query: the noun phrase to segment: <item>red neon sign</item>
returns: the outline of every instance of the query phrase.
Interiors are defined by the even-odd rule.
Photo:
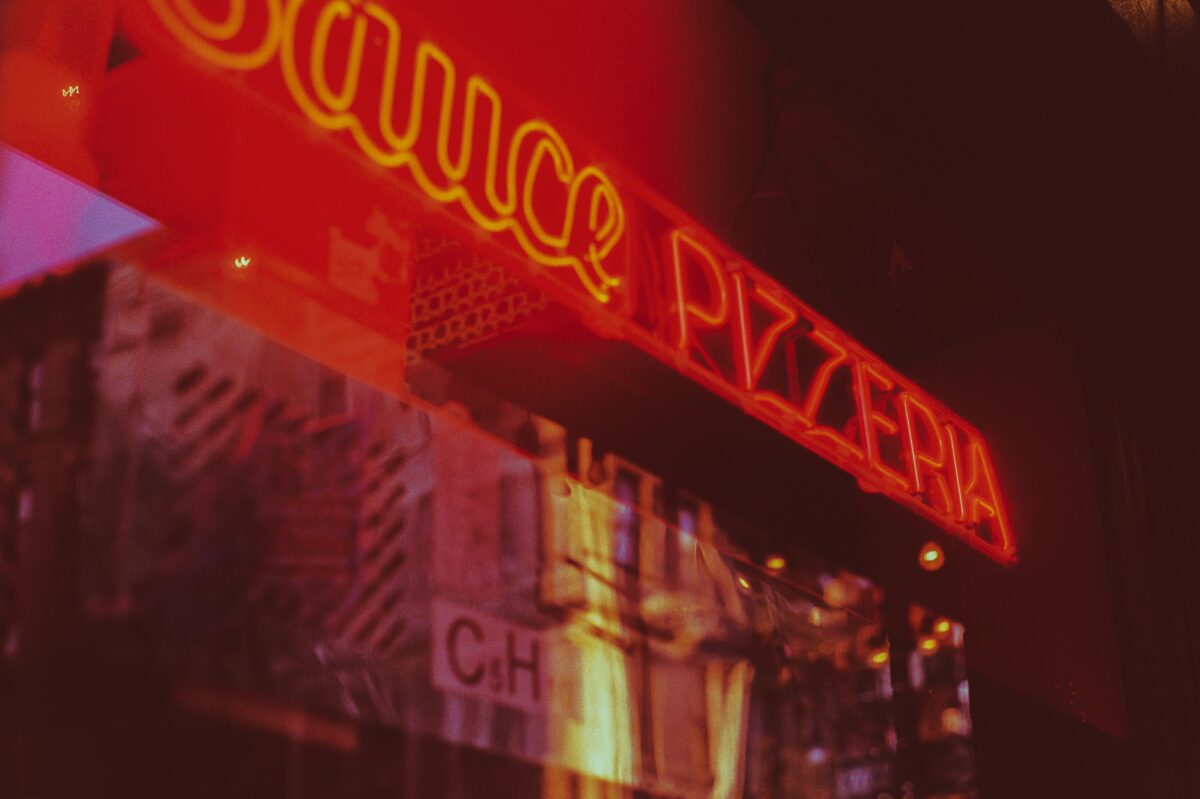
[[[192,54],[335,136],[348,138],[369,160],[444,209],[448,217],[486,233],[512,255],[512,265],[603,335],[622,337],[857,477],[862,487],[897,500],[1000,562],[1015,560],[1015,545],[991,458],[980,433],[667,203],[615,167],[580,163],[557,128],[504,99],[491,81],[462,69],[443,49],[404,30],[387,3],[356,0],[128,0],[127,29],[147,49],[169,54],[181,44]]]

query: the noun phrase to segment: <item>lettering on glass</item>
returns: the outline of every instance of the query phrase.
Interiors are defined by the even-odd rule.
[[[433,685],[443,691],[496,702],[530,712],[543,712],[547,706],[550,673],[548,639],[545,634],[456,603],[435,598],[432,609],[433,661]]]

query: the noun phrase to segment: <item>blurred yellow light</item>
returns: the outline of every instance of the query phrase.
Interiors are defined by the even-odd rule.
[[[846,589],[840,580],[833,579],[826,584],[823,591],[824,598],[829,605],[836,608],[845,606],[848,597]]]
[[[884,649],[879,649],[870,654],[869,659],[872,664],[877,666],[881,666],[887,663],[889,658],[888,650]]]
[[[934,653],[938,648],[938,643],[935,638],[926,636],[920,639],[919,644],[920,649],[927,653]]]
[[[746,590],[750,590],[751,586],[750,582],[746,578],[745,576],[739,574],[737,578],[738,583],[742,588]]]
[[[945,557],[943,551],[939,545],[934,542],[928,542],[922,548],[919,555],[919,563],[924,570],[931,571],[935,571],[939,569],[944,565]]]
[[[240,256],[234,259],[234,267],[237,269],[244,269],[250,265],[251,261],[249,257],[244,256]]]
[[[772,571],[779,571],[786,567],[786,560],[782,555],[773,554],[766,559],[766,568]]]
[[[951,631],[951,622],[947,619],[943,618],[937,620],[934,627],[935,632],[944,635]]]
[[[961,709],[952,707],[944,710],[941,716],[941,720],[942,726],[945,731],[953,734],[964,735],[968,734],[970,730],[970,725],[969,718]]]

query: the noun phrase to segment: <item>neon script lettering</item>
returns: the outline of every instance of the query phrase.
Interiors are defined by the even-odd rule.
[[[470,222],[509,245],[517,269],[601,334],[630,342],[855,476],[863,489],[888,495],[1000,562],[1015,560],[1015,544],[991,459],[981,434],[795,297],[631,179],[621,178],[632,204],[627,208],[609,175],[594,166],[578,166],[563,137],[545,121],[506,109],[494,85],[475,73],[464,76],[448,54],[429,41],[404,39],[398,21],[381,3],[368,0],[142,0],[156,22],[193,53],[216,66],[248,75],[278,75],[276,90],[318,128],[346,134],[374,164],[407,176],[423,195],[466,216]]]
[[[192,0],[149,0],[149,7],[169,31],[193,53],[224,69],[254,72],[276,61],[291,99],[310,121],[327,130],[348,132],[363,154],[388,169],[405,170],[426,195],[442,204],[459,207],[476,225],[492,234],[509,234],[527,257],[545,268],[571,270],[581,287],[599,303],[608,303],[621,277],[610,273],[607,261],[625,232],[625,210],[613,182],[597,166],[578,167],[560,133],[541,119],[526,119],[505,135],[502,97],[478,74],[461,78],[454,61],[431,41],[415,41],[403,61],[400,24],[381,4],[362,0],[256,0],[226,0],[224,16],[203,13]]]

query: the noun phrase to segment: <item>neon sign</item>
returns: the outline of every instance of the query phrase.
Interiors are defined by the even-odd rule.
[[[504,110],[500,95],[482,76],[470,75],[462,82],[455,61],[429,40],[416,42],[410,63],[401,65],[401,28],[394,15],[379,3],[348,0],[322,2],[264,0],[248,5],[247,0],[227,0],[224,18],[216,21],[200,11],[191,0],[150,0],[149,6],[165,27],[193,52],[220,67],[241,71],[257,70],[275,60],[291,99],[310,121],[327,130],[348,132],[364,155],[383,167],[405,171],[426,195],[440,203],[458,206],[475,224],[492,234],[509,233],[526,256],[544,267],[570,269],[593,299],[606,303],[618,281],[604,264],[624,232],[624,210],[611,180],[595,166],[578,169],[560,133],[541,119],[524,119],[504,137]],[[403,127],[395,123],[402,93],[410,99]],[[557,212],[547,219],[547,205]]]
[[[349,139],[365,157],[462,223],[486,234],[512,254],[513,266],[602,335],[625,339],[855,476],[865,490],[883,493],[929,519],[998,561],[1014,561],[1015,545],[991,457],[980,433],[675,209],[615,167],[580,164],[556,127],[504,100],[492,81],[462,69],[441,47],[408,33],[381,0],[128,0],[131,31],[165,53],[177,42],[210,65],[240,76],[242,83],[299,112],[318,128]]]

